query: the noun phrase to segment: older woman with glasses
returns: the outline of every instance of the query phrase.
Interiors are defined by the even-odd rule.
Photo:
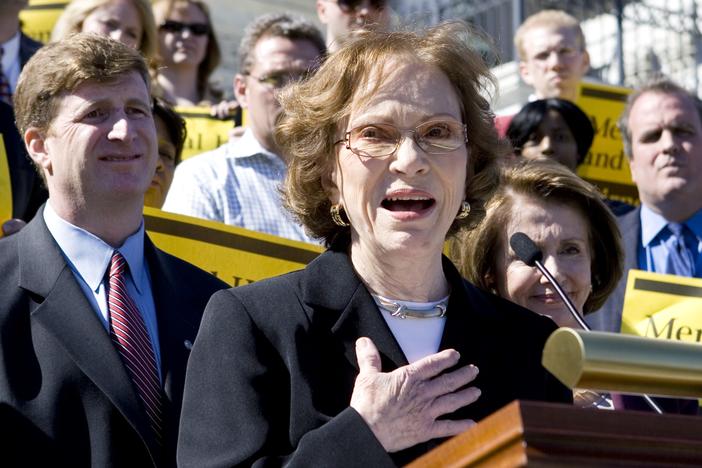
[[[155,0],[153,6],[154,13],[159,32],[158,37],[160,64],[156,81],[165,100],[173,105],[186,106],[217,103],[221,98],[221,92],[210,85],[209,80],[213,72],[219,64],[221,59],[220,50],[212,25],[208,5],[202,0]]]
[[[483,202],[496,181],[495,167],[500,148],[487,101],[481,96],[490,75],[479,54],[469,46],[472,36],[463,23],[449,23],[418,33],[364,33],[332,55],[308,81],[293,84],[281,92],[283,115],[276,133],[290,164],[285,187],[285,203],[312,235],[324,240],[329,249],[301,271],[216,294],[209,302],[189,363],[179,443],[179,463],[183,466],[392,466],[404,464],[431,449],[443,438],[456,435],[516,398],[571,402],[571,394],[540,366],[543,343],[555,327],[554,322],[468,284],[441,252],[447,235],[481,220]]]

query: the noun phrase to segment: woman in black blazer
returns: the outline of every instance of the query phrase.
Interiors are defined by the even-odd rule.
[[[475,224],[483,216],[483,202],[496,181],[495,162],[502,150],[494,129],[489,104],[480,94],[491,77],[479,54],[468,45],[471,35],[464,23],[448,23],[421,32],[363,33],[332,55],[310,79],[287,88],[280,97],[284,112],[276,136],[289,158],[284,202],[310,232],[325,241],[330,249],[301,271],[216,294],[209,303],[189,363],[178,451],[179,463],[184,466],[391,466],[407,463],[516,398],[569,402],[572,396],[540,364],[543,342],[556,327],[552,321],[467,284],[441,252],[447,234]]]

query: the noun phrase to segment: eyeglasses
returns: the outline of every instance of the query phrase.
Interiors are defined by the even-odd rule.
[[[281,89],[291,82],[304,81],[309,75],[310,71],[304,71],[300,72],[276,72],[259,77],[253,75],[249,75],[265,86],[274,89]]]
[[[166,20],[158,27],[162,31],[173,33],[182,33],[185,29],[189,30],[191,34],[198,36],[208,35],[210,32],[210,26],[205,23],[186,23],[173,20]]]
[[[414,141],[422,150],[429,154],[444,154],[452,152],[467,143],[467,125],[453,120],[437,120],[425,122],[413,129],[402,129],[390,124],[369,124],[356,127],[345,133],[343,140],[339,140],[334,144],[345,143],[345,147],[358,156],[373,158],[383,157],[393,154],[399,147],[404,137],[404,133],[411,132]]]
[[[365,0],[327,0],[337,4],[341,10],[345,13],[357,12],[363,7]],[[384,8],[387,2],[386,0],[371,0],[368,2],[370,7],[374,9],[379,10]]]

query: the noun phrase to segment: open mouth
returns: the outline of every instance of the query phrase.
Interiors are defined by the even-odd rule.
[[[108,156],[101,157],[98,159],[102,161],[113,162],[127,162],[135,160],[140,158],[140,155],[129,155],[121,156],[115,155],[112,155]]]
[[[381,203],[381,205],[384,209],[395,212],[418,212],[426,210],[430,208],[435,204],[435,200],[427,197],[417,196],[407,196],[403,197],[389,197],[384,199]]]

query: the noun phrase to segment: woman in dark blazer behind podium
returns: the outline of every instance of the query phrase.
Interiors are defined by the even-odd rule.
[[[441,252],[447,235],[477,222],[483,214],[483,201],[495,183],[495,160],[500,150],[488,104],[479,92],[491,77],[480,56],[469,47],[470,31],[461,23],[449,23],[418,33],[364,33],[327,59],[314,76],[285,90],[280,97],[284,113],[276,134],[289,159],[285,203],[311,233],[324,240],[329,249],[301,271],[216,294],[209,303],[189,363],[178,452],[181,466],[390,466],[407,463],[515,399],[571,401],[570,393],[540,366],[542,345],[556,325],[550,320],[483,291],[464,281]]]

